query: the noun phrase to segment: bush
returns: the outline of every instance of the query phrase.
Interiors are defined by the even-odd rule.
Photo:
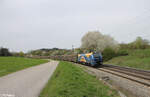
[[[124,56],[128,55],[128,54],[127,50],[118,50],[117,52],[117,56]]]
[[[120,56],[124,56],[128,55],[128,54],[127,50],[120,50],[116,51],[113,49],[109,47],[108,47],[104,49],[102,53],[103,57],[103,61],[107,61],[115,57]]]
[[[113,58],[114,57],[116,57],[116,55],[115,51],[111,48],[107,47],[109,48],[105,48],[102,53],[103,57],[103,61],[107,61]]]

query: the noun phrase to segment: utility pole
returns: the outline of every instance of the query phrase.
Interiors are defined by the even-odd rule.
[[[74,45],[72,45],[72,52],[74,49]]]
[[[74,53],[74,45],[72,45],[72,50]]]

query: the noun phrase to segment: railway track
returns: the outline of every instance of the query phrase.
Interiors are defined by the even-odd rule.
[[[127,67],[116,66],[114,65],[108,65],[107,64],[103,65],[101,68],[97,68],[97,69],[105,72],[110,73],[117,76],[122,77],[135,82],[142,84],[146,86],[150,87],[150,71],[140,70]]]
[[[119,66],[107,64],[103,64],[103,65],[97,68],[96,69],[101,71],[109,73],[123,78],[130,80],[134,82],[136,82],[145,86],[150,87],[150,71],[146,70],[134,69],[135,68],[125,67]],[[89,66],[84,64],[84,66],[92,68]]]

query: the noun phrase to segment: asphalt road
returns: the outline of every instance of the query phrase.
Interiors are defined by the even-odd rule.
[[[55,61],[51,61],[51,62],[43,64],[26,69],[25,69],[21,71],[16,72],[3,77],[0,77],[0,97],[38,97],[38,96],[40,92],[43,88],[55,70],[58,64],[59,63]]]

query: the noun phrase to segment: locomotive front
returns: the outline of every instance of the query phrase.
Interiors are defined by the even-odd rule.
[[[77,62],[87,65],[93,66],[93,67],[97,66],[102,65],[102,61],[103,62],[101,53],[88,53],[86,54],[78,54]]]

